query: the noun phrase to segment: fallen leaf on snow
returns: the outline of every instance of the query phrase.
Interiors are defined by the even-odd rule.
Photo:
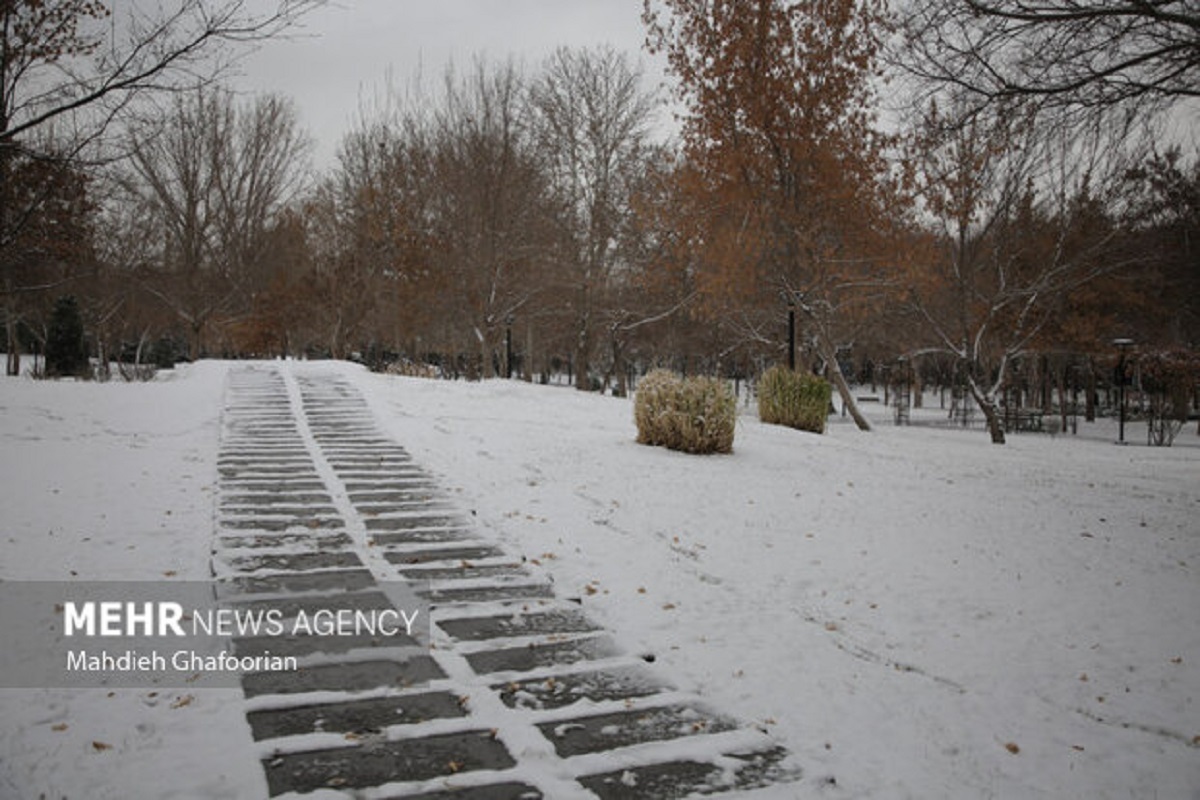
[[[1020,753],[1020,747],[1014,742],[1009,742],[1005,744],[1005,749],[1012,754],[1016,755]]]
[[[67,723],[59,723],[51,726],[51,730],[54,731],[59,732],[67,730],[69,726]]]
[[[103,742],[97,741],[93,741],[92,746],[95,750],[99,752],[106,751],[112,749],[112,745]]]

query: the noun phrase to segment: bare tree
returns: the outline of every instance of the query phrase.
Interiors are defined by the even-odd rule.
[[[235,47],[281,35],[306,13],[323,4],[323,0],[277,0],[261,11],[247,0],[181,0],[172,4],[128,3],[109,4],[98,0],[9,0],[0,5],[0,26],[4,38],[0,43],[0,143],[11,146],[28,138],[32,132],[52,123],[75,134],[74,141],[92,141],[104,134],[119,113],[142,94],[193,84],[228,65],[237,52]]]
[[[363,339],[367,345],[385,343],[398,352],[421,335],[426,315],[437,312],[425,291],[429,281],[433,219],[431,207],[437,192],[432,174],[431,126],[419,103],[403,108],[388,106],[362,121],[341,143],[338,165],[309,205],[315,255],[315,279],[322,288],[315,300],[329,350],[340,355],[352,340]]]
[[[655,97],[642,88],[641,72],[622,54],[610,47],[591,50],[558,49],[549,59],[531,89],[535,134],[551,179],[565,240],[570,243],[567,253],[571,302],[573,306],[575,384],[580,389],[590,388],[590,370],[598,302],[612,280],[620,258],[621,242],[632,214],[631,194],[647,168],[648,140],[656,104]]]
[[[1085,138],[1075,128],[1047,125],[1034,104],[1016,104],[995,115],[943,113],[933,104],[925,115],[923,133],[911,146],[924,213],[933,223],[927,255],[915,263],[906,288],[906,300],[935,342],[934,348],[953,355],[960,365],[969,391],[983,413],[993,442],[1002,445],[1005,439],[998,403],[1013,361],[1027,351],[1058,314],[1073,291],[1125,264],[1114,246],[1120,230],[1111,217],[1125,167],[1124,131],[1097,127]]]
[[[154,291],[190,329],[193,358],[204,351],[204,334],[216,314],[234,312],[255,291],[263,289],[269,277],[262,274],[262,246],[272,220],[294,197],[304,177],[308,139],[299,127],[294,106],[279,98],[265,95],[240,109],[228,91],[201,88],[191,93],[175,95],[163,115],[146,121],[131,134],[130,157],[122,183],[127,193],[120,201],[148,213],[159,226],[160,238],[145,243],[155,251],[158,270],[150,285]]]
[[[442,104],[433,114],[434,177],[437,194],[432,205],[441,263],[438,268],[449,296],[457,303],[457,318],[467,322],[481,354],[483,374],[495,374],[494,354],[508,319],[524,309],[541,288],[539,276],[548,259],[547,203],[549,186],[527,131],[528,110],[523,76],[512,61],[492,68],[480,59],[461,80],[448,71]]]
[[[903,62],[915,73],[938,84],[956,86],[985,101],[1035,96],[1050,105],[1078,108],[1110,108],[1131,102],[1172,103],[1181,99],[1200,97],[1200,7],[1188,0],[934,0],[908,3],[902,22]]]
[[[70,164],[105,142],[115,123],[142,97],[211,78],[236,58],[240,46],[280,35],[322,0],[279,0],[263,11],[248,0],[181,0],[171,3],[107,3],[100,0],[7,0],[0,4],[0,253],[12,247],[49,196],[8,190],[16,159],[24,157]],[[45,289],[46,282],[26,269],[21,275],[9,266],[15,259],[4,257],[0,285],[3,296],[10,372],[18,369],[16,332],[23,303]]]

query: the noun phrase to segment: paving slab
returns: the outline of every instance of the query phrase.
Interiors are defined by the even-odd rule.
[[[573,673],[561,673],[549,676],[505,682],[493,685],[493,690],[498,692],[501,700],[509,707],[536,710],[551,710],[567,707],[583,701],[593,704],[651,696],[669,690],[670,686],[638,665]]]
[[[408,688],[425,685],[430,681],[446,677],[441,667],[428,656],[422,655],[402,660],[388,659],[349,662],[338,664],[304,667],[295,672],[266,673],[254,673],[243,676],[243,689],[247,697],[273,694],[296,694],[331,691],[346,692],[363,691],[384,688]]]
[[[500,770],[515,766],[516,762],[500,742],[488,730],[462,733],[435,735],[397,741],[386,741],[335,749],[285,754],[263,760],[271,796],[289,792],[310,792],[322,788],[355,789],[402,781],[418,781],[475,770]]]
[[[458,641],[473,641],[514,637],[554,635],[572,633],[586,633],[603,630],[581,611],[568,609],[543,611],[495,616],[452,619],[440,619],[437,624],[440,629]]]
[[[247,714],[254,739],[260,740],[322,732],[365,734],[379,732],[387,728],[400,725],[414,725],[435,719],[461,718],[468,715],[460,696],[444,691],[433,691],[413,694],[373,698],[349,702],[337,702],[252,711]]]
[[[542,800],[545,796],[540,790],[527,784],[514,782],[507,782],[457,788],[415,794],[394,795],[388,800],[397,800],[402,797],[408,800]]]

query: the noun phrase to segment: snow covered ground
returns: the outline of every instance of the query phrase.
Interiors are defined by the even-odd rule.
[[[349,364],[311,363],[289,369],[338,371],[362,389],[386,429],[433,471],[480,526],[548,572],[564,596],[575,597],[631,651],[653,656],[664,677],[778,736],[806,767],[807,781],[775,794],[854,798],[1184,798],[1200,796],[1200,442],[1190,427],[1172,448],[1117,447],[1112,423],[1081,424],[1080,436],[1017,435],[999,449],[983,433],[885,424],[888,408],[872,407],[882,423],[869,435],[837,420],[823,437],[762,425],[747,411],[730,456],[694,457],[636,445],[630,401],[503,381],[463,384],[373,375]],[[228,364],[201,362],[141,385],[0,381],[0,509],[0,579],[178,580],[207,578],[222,387]],[[2,690],[0,698],[0,797],[258,797],[266,793],[237,692]],[[1126,438],[1144,443],[1144,428],[1131,424]]]

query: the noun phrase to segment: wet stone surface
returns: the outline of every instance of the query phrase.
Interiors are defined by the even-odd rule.
[[[289,792],[305,792],[323,788],[359,788],[399,781],[416,781],[478,769],[499,770],[514,766],[515,762],[504,746],[487,731],[437,735],[398,741],[372,742],[361,746],[281,755],[263,760],[271,796]]]
[[[348,702],[337,702],[249,712],[247,715],[254,738],[258,740],[320,732],[354,733],[359,734],[375,733],[395,725],[413,725],[433,719],[457,718],[467,716],[459,696],[443,691],[377,698]]]
[[[439,627],[453,638],[464,641],[474,641],[510,637],[592,632],[602,630],[581,611],[567,610],[526,613],[502,616],[443,620],[438,621]]]
[[[618,655],[620,651],[609,637],[602,636],[570,641],[541,644],[471,653],[465,657],[477,674],[487,674],[499,672],[525,672],[542,667],[560,664],[568,665],[584,661],[606,658]]]
[[[544,723],[537,726],[553,744],[557,753],[563,757],[608,750],[614,747],[732,730],[736,725],[730,720],[715,715],[701,708],[688,706],[670,706],[618,712]]]
[[[329,691],[353,692],[382,688],[407,688],[423,686],[432,680],[446,677],[440,667],[429,656],[415,656],[406,660],[390,660],[358,661],[302,668],[295,672],[263,673],[248,674],[243,677],[243,689],[247,697],[271,694],[293,694]]]
[[[625,667],[606,670],[559,674],[543,678],[528,679],[497,684],[492,687],[509,707],[535,709],[555,709],[569,706],[581,701],[600,702],[642,697],[656,694],[669,688],[662,681],[651,676],[641,667]]]

